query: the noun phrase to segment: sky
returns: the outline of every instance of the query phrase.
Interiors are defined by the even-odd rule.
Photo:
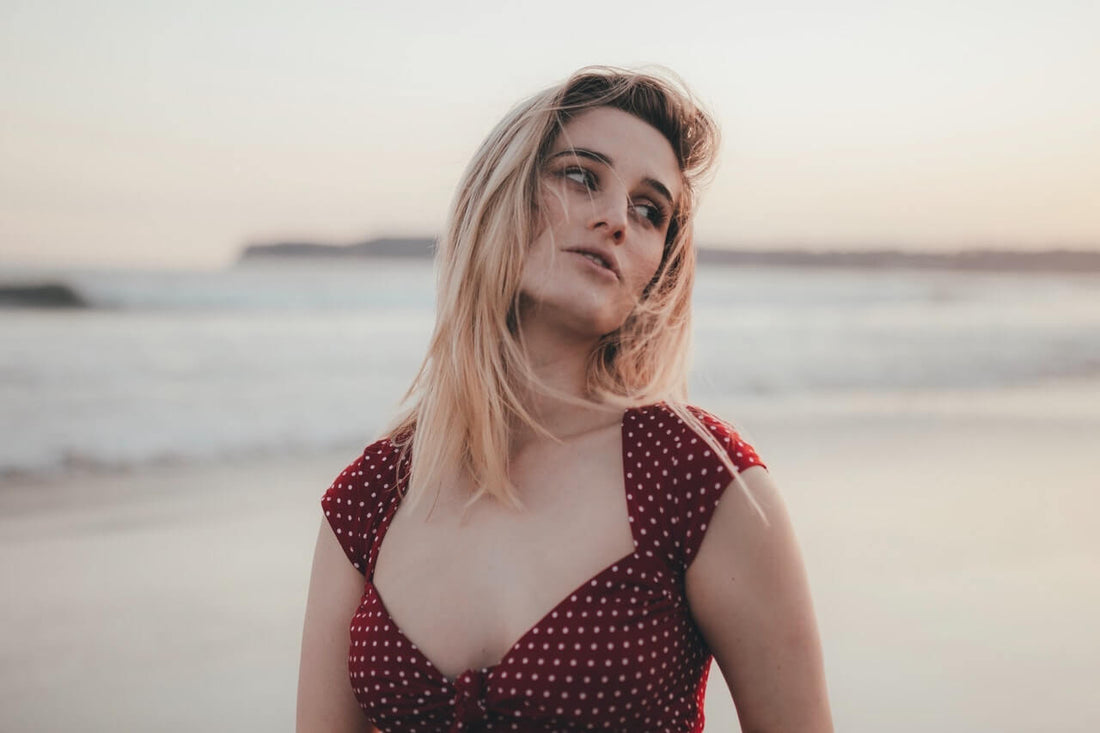
[[[461,171],[483,137],[513,104],[587,64],[662,65],[680,75],[715,114],[724,131],[720,167],[698,213],[697,238],[703,244],[749,248],[858,249],[888,247],[925,251],[979,247],[1100,249],[1100,3],[1095,0],[755,2],[436,2],[193,0],[186,3],[137,0],[27,2],[0,1],[0,263],[211,268],[231,263],[246,244],[284,240],[349,243],[376,236],[437,234]]]

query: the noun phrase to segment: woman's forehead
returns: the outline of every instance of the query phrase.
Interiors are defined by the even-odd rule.
[[[664,184],[678,201],[681,187],[681,174],[677,158],[672,146],[662,133],[645,121],[627,112],[612,107],[598,107],[578,114],[563,125],[550,149],[550,157],[575,149],[582,149],[596,154],[607,160],[620,176],[634,178],[652,178]]]

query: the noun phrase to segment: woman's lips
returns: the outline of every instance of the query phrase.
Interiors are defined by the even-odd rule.
[[[585,262],[586,267],[603,277],[607,278],[612,281],[618,282],[618,276],[610,267],[596,260],[592,254],[582,251],[570,250],[570,253],[575,255]]]
[[[614,255],[605,253],[596,248],[586,248],[578,247],[567,251],[582,257],[596,267],[600,268],[614,276],[616,280],[620,279],[617,264],[614,260]]]

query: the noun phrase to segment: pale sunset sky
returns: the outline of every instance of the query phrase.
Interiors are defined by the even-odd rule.
[[[0,264],[217,267],[230,263],[244,244],[291,238],[342,244],[387,234],[437,234],[459,173],[483,137],[512,104],[587,64],[663,65],[681,75],[718,117],[725,135],[720,170],[704,200],[697,227],[701,243],[756,248],[852,249],[886,247],[931,250],[983,247],[1100,249],[1100,3],[1095,0],[760,2],[460,2],[124,0],[34,2],[2,0],[0,15]]]

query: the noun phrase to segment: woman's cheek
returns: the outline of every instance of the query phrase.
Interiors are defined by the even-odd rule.
[[[642,270],[643,277],[635,285],[635,289],[636,297],[640,299],[645,289],[655,277],[660,264],[663,253],[663,247],[655,250],[652,255],[648,258]]]

